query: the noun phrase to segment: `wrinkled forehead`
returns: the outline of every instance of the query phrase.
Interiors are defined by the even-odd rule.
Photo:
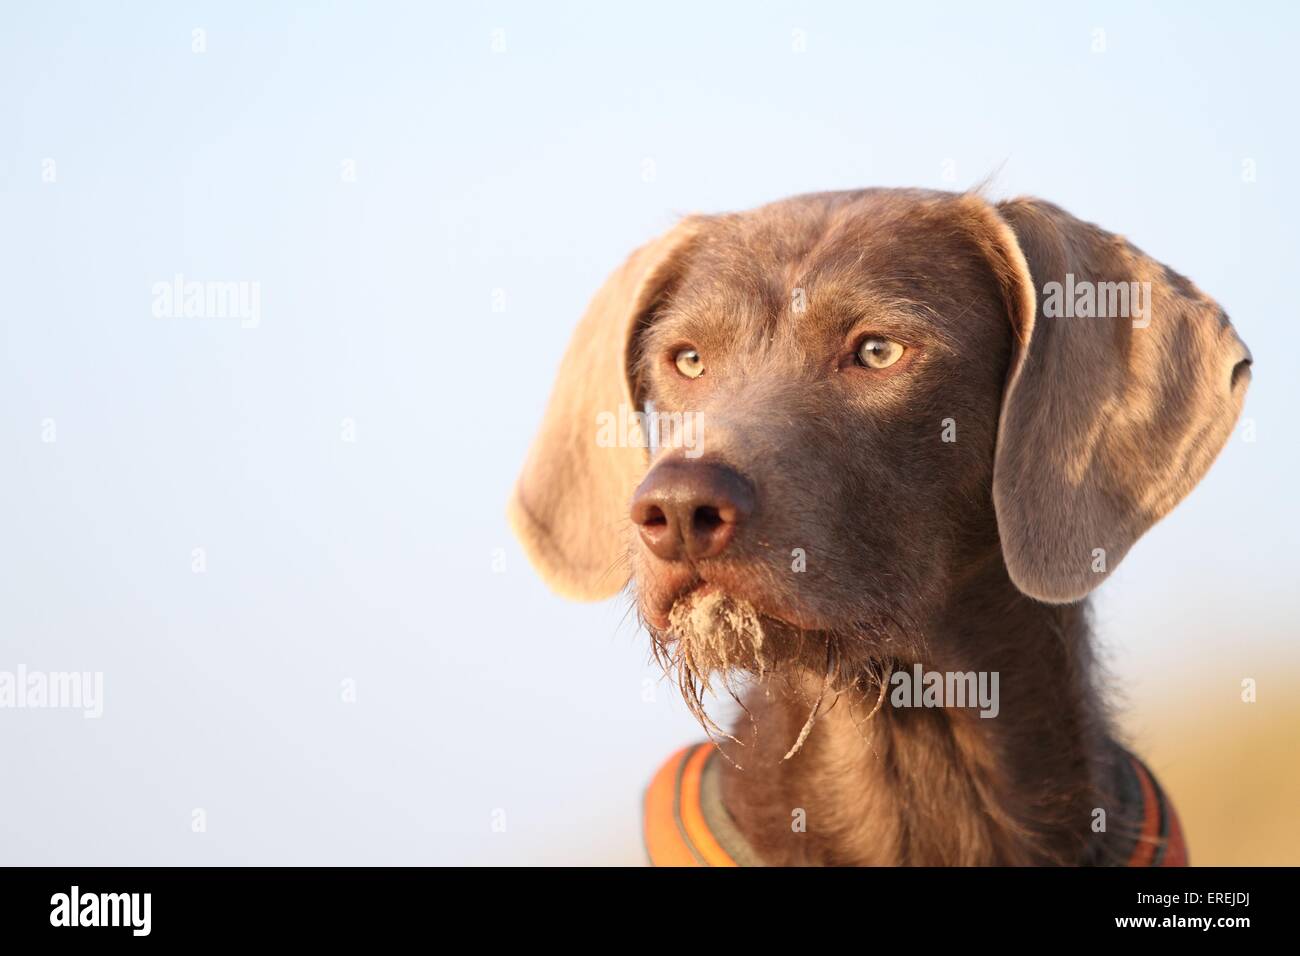
[[[869,194],[853,199],[805,197],[742,214],[719,217],[707,223],[702,238],[685,261],[678,281],[658,314],[662,334],[692,339],[725,337],[733,344],[747,336],[757,340],[794,334],[804,341],[841,335],[874,318],[908,324],[926,324],[937,337],[959,341],[991,320],[1006,322],[1000,313],[1001,300],[995,277],[957,211],[940,203],[875,198]]]

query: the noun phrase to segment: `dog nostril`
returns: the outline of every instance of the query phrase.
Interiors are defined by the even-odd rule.
[[[723,518],[716,507],[708,506],[701,506],[696,509],[693,516],[693,526],[696,532],[706,534],[711,532],[724,523]]]
[[[663,511],[657,506],[651,506],[646,511],[639,523],[644,527],[659,527],[667,525],[667,518]]]

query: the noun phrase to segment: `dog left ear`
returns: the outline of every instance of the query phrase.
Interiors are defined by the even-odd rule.
[[[636,411],[629,373],[635,337],[674,284],[684,255],[697,236],[704,219],[686,218],[669,232],[632,253],[598,291],[579,324],[564,355],[544,417],[508,505],[508,518],[528,557],[550,587],[562,595],[576,600],[597,600],[615,595],[626,583],[630,498],[648,463],[647,449],[624,441],[603,444],[598,440],[602,416],[622,422],[621,407],[629,416]]]
[[[1004,393],[994,466],[993,495],[1004,558],[1013,581],[1025,594],[1050,604],[1081,600],[1116,568],[1136,540],[1189,493],[1222,449],[1239,416],[1250,377],[1250,354],[1220,307],[1190,282],[1118,237],[1040,200],[1018,199],[996,205],[992,261],[1002,285],[1017,342]]]

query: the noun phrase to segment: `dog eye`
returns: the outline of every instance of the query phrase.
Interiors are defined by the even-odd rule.
[[[875,369],[884,369],[896,363],[905,351],[904,346],[894,341],[876,337],[871,337],[864,340],[859,347],[856,354],[857,360],[862,366]]]
[[[704,373],[703,359],[694,348],[683,348],[677,352],[674,359],[677,370],[685,377],[692,379],[697,378]]]

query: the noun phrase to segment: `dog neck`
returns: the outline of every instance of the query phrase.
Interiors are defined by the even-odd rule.
[[[954,590],[954,598],[912,645],[928,649],[920,663],[926,672],[997,674],[997,716],[981,717],[979,707],[902,707],[904,680],[887,683],[882,696],[880,676],[862,677],[855,691],[825,696],[811,733],[793,756],[784,757],[805,724],[822,683],[822,674],[758,682],[745,697],[746,716],[733,731],[746,745],[726,744],[721,779],[722,801],[743,837],[761,861],[775,865],[1010,865],[1084,862],[1093,842],[1090,825],[1107,759],[1107,727],[1095,680],[1085,605],[1048,606],[1024,597],[1010,581],[1000,560],[985,562]]]

